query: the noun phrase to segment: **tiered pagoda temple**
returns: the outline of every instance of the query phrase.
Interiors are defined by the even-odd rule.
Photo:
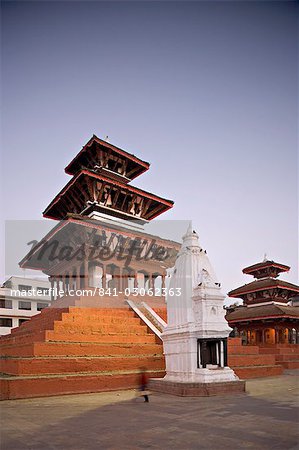
[[[173,201],[162,198],[131,185],[131,181],[149,169],[150,164],[94,135],[65,169],[66,173],[72,175],[71,179],[46,208],[43,217],[59,220],[58,225],[43,239],[39,242],[21,262],[21,267],[41,270],[48,275],[52,286],[53,299],[66,294],[71,289],[76,290],[91,287],[106,289],[114,289],[116,294],[128,293],[128,289],[152,289],[157,296],[165,286],[166,269],[174,264],[175,257],[179,247],[178,243],[147,234],[144,230],[144,225],[173,206]]]
[[[299,286],[290,283],[277,278],[280,273],[289,271],[290,267],[276,262],[265,259],[266,260],[243,269],[243,273],[251,275],[255,278],[255,281],[251,282],[229,292],[228,295],[234,298],[241,298],[243,301],[243,305],[230,309],[226,316],[229,324],[234,329],[236,333],[242,336],[244,343],[255,345],[262,344],[274,344],[299,343],[299,306],[293,306],[292,298],[298,296],[299,290]]]
[[[21,267],[44,271],[51,281],[52,304],[29,321],[12,330],[11,334],[0,338],[0,349],[3,356],[0,360],[0,398],[6,399],[135,388],[140,384],[140,368],[145,366],[149,377],[163,377],[165,367],[162,343],[158,336],[160,332],[147,317],[150,310],[155,317],[159,311],[166,312],[165,304],[167,268],[174,266],[176,255],[180,247],[179,243],[146,233],[145,224],[173,206],[173,202],[132,186],[130,181],[149,169],[150,164],[94,135],[67,167],[65,171],[73,177],[44,211],[44,216],[58,221],[57,225],[40,241],[36,243],[32,249],[20,263]]]

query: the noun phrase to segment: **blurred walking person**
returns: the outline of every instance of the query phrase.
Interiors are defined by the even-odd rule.
[[[140,386],[141,396],[145,397],[144,398],[144,402],[149,402],[148,391],[147,392],[148,380],[148,376],[146,372],[146,368],[141,368],[140,381]]]

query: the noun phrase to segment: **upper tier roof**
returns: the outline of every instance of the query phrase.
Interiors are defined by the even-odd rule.
[[[265,260],[261,262],[247,267],[243,269],[242,273],[252,275],[256,278],[261,278],[266,276],[277,277],[280,272],[285,272],[290,270],[289,266],[278,263],[269,260]]]
[[[110,143],[99,138],[95,134],[87,143],[68,165],[64,171],[72,176],[82,169],[89,169],[94,170],[96,166],[99,169],[104,168],[123,177],[125,183],[133,179],[149,169],[150,164],[147,162],[140,159],[134,155],[111,144]]]

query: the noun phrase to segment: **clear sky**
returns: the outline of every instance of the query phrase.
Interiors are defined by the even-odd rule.
[[[241,274],[241,269],[249,264],[261,261],[266,251],[269,258],[292,266],[292,270],[284,279],[297,282],[298,241],[297,160],[298,89],[297,84],[297,16],[296,1],[237,2],[16,2],[3,2],[2,67],[3,114],[2,127],[2,173],[3,194],[1,212],[4,219],[39,219],[43,210],[69,179],[63,169],[94,133],[103,138],[108,134],[110,142],[150,162],[150,171],[131,183],[176,202],[174,208],[160,217],[166,220],[192,220],[202,245],[206,248],[225,292],[251,279]]]

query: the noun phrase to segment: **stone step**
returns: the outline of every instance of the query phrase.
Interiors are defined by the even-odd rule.
[[[82,317],[82,316],[78,317],[77,315],[71,314],[63,314],[61,320],[62,323],[78,323],[83,324],[92,322],[96,324],[126,324],[129,326],[136,324],[142,324],[140,318],[132,316],[132,317],[106,316],[91,315]]]
[[[296,361],[282,361],[278,363],[283,366],[285,370],[286,369],[298,369],[299,367],[299,362],[298,360]]]
[[[141,325],[130,327],[119,325],[96,327],[91,326],[87,327],[72,326],[71,324],[64,324],[61,322],[57,322],[51,327],[44,328],[44,327],[32,329],[25,329],[14,335],[13,336],[9,335],[4,336],[0,342],[0,346],[8,342],[21,343],[24,339],[24,343],[34,342],[35,337],[37,341],[52,339],[57,332],[58,336],[62,334],[67,335],[77,335],[84,336],[89,334],[93,335],[95,334],[100,338],[101,334],[111,335],[112,334],[121,336],[129,334],[142,335],[147,335],[149,329],[145,326]],[[59,337],[58,340],[70,340],[67,338],[60,339]],[[46,337],[48,332],[51,338]],[[75,342],[78,342],[77,338]]]
[[[259,346],[262,348],[294,348],[299,348],[299,344],[292,344],[287,343],[283,344],[260,344]]]
[[[163,348],[161,344],[148,343],[130,343],[132,344],[117,343],[113,344],[109,343],[105,344],[101,343],[72,343],[50,342],[42,342],[33,344],[8,345],[2,347],[1,352],[3,356],[17,356],[21,357],[40,356],[115,356],[138,355],[163,355]]]
[[[8,335],[4,336],[3,337],[0,342],[0,348],[9,344],[12,345],[12,344],[16,345],[21,344],[27,344],[35,342],[40,342],[45,341],[46,333],[46,331],[38,331],[40,332],[30,333],[23,333],[22,335],[12,336]]]
[[[164,358],[160,355],[158,356],[140,355],[138,356],[127,356],[122,358],[114,357],[95,357],[59,358],[55,357],[49,358],[16,358],[0,359],[0,372],[9,375],[19,375],[17,376],[28,375],[57,374],[86,373],[116,371],[120,368],[123,370],[137,370],[141,367],[146,366],[148,370],[164,370],[165,363]]]
[[[42,331],[33,333],[25,333],[19,336],[12,337],[11,339],[1,342],[0,348],[10,344],[18,345],[23,344],[28,344],[36,342],[44,342],[48,341],[55,342],[61,341],[62,342],[75,342],[116,343],[156,343],[155,335],[142,332],[130,333],[116,333],[112,332],[105,334],[99,333],[94,331],[90,332],[82,333],[74,331],[75,332],[60,332],[51,330]]]
[[[10,336],[16,336],[24,333],[25,332],[29,332],[29,330],[39,330],[44,329],[48,327],[53,328],[53,324],[55,320],[60,320],[64,311],[56,312],[52,313],[50,309],[47,308],[48,313],[42,316],[42,313],[35,316],[29,320],[25,322],[18,327],[14,328],[11,332]],[[1,344],[2,339],[1,337],[0,342]]]
[[[97,374],[88,374],[84,375],[80,374],[72,375],[54,376],[49,375],[45,376],[17,377],[4,377],[0,380],[1,390],[1,400],[14,399],[29,398],[69,394],[88,393],[100,392],[127,389],[138,388],[140,384],[140,371],[138,371],[116,372]],[[149,371],[147,375],[151,378],[155,377],[160,378],[165,375],[165,371]]]
[[[275,359],[279,364],[282,361],[299,361],[299,356],[298,354],[294,354],[290,353],[292,354],[281,354],[275,355]]]
[[[280,348],[272,347],[270,348],[260,347],[260,353],[263,354],[294,354],[299,355],[299,346],[297,345],[292,346],[294,347],[283,347],[285,348],[278,347]]]
[[[92,318],[84,317],[84,319],[79,318],[73,319],[70,317],[63,317],[58,321],[55,319],[46,319],[39,321],[35,321],[34,323],[22,324],[22,326],[15,329],[11,336],[19,336],[32,332],[44,330],[50,330],[63,328],[67,328],[72,326],[77,328],[85,326],[89,329],[91,322],[94,329],[98,328],[99,329],[108,330],[108,327],[118,329],[118,327],[128,327],[131,329],[136,330],[136,327],[144,326],[142,327],[146,329],[146,328],[139,318],[131,317],[123,317],[125,318],[118,317],[114,318],[105,316],[107,317],[94,319]]]
[[[228,346],[228,353],[232,355],[258,355],[259,353],[259,348],[256,346],[248,346],[230,345],[232,346]]]
[[[241,379],[248,379],[255,378],[281,375],[283,372],[283,367],[279,365],[272,365],[268,366],[264,365],[266,366],[259,366],[231,367],[235,372],[237,376]]]
[[[123,324],[103,324],[95,324],[89,321],[89,325],[78,324],[59,322],[54,321],[54,331],[61,333],[73,333],[73,332],[86,334],[96,332],[96,333],[107,334],[111,332],[115,334],[126,334],[129,329],[130,334],[147,334],[149,329],[145,326],[140,324],[127,326],[129,325],[125,323]]]
[[[243,355],[234,355],[228,354],[228,364],[230,367],[255,366],[275,365],[275,357],[272,355],[253,355],[249,354]]]
[[[46,320],[48,321],[41,322],[37,322],[34,324],[28,324],[28,326],[23,326],[26,324],[23,324],[19,327],[13,330],[11,334],[12,337],[16,337],[33,332],[31,333],[42,331],[40,330],[53,329],[54,327],[54,323],[55,319],[51,320],[53,321]],[[1,343],[2,339],[0,342]]]
[[[134,313],[130,309],[122,308],[103,308],[97,307],[99,308],[85,307],[70,307],[69,310],[69,314],[74,315],[78,316],[76,317],[91,316],[89,315],[103,317],[105,316],[114,317],[134,317]]]
[[[49,331],[45,331],[45,340],[55,342],[59,341],[66,342],[87,342],[110,343],[156,343],[155,335],[151,334],[134,334],[128,333],[124,334],[118,333],[119,334],[112,333],[105,335],[98,333],[72,333]]]

